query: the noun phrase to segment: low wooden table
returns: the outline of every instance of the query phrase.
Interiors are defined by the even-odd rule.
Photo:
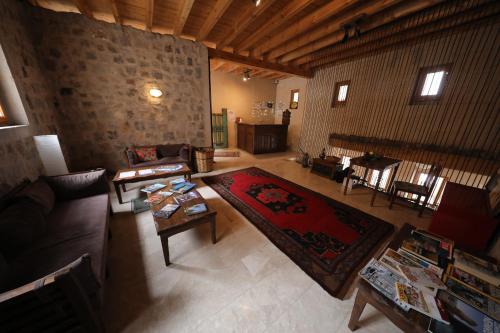
[[[414,310],[404,311],[363,279],[359,279],[357,284],[358,290],[348,326],[351,331],[353,331],[360,327],[359,319],[366,305],[369,304],[381,312],[392,322],[399,328],[405,332],[426,332],[430,323],[430,318]],[[400,246],[403,240],[409,237],[414,227],[406,223],[394,237],[388,247],[396,251]]]
[[[115,176],[112,181],[114,185],[118,198],[119,204],[123,203],[120,188],[120,186],[125,193],[126,191],[125,184],[129,183],[133,183],[150,180],[159,179],[183,175],[182,176],[191,181],[191,170],[186,163],[174,163],[176,164],[158,165],[154,166],[137,168],[127,169],[122,169],[118,170]],[[159,170],[163,167],[173,166],[171,165],[179,165],[182,167],[180,169],[173,171]],[[135,175],[130,177],[122,178],[119,177],[122,172],[130,172],[135,171]],[[153,174],[143,175],[139,175],[139,170],[146,170],[148,169],[153,170]]]
[[[180,208],[171,216],[167,219],[154,217],[154,220],[157,233],[160,238],[164,255],[165,265],[170,265],[168,238],[178,233],[188,230],[205,223],[209,223],[211,231],[211,240],[214,245],[216,242],[216,216],[217,212],[211,208],[209,206],[200,194],[195,189],[189,192],[195,192],[199,197],[182,203]],[[206,212],[189,216],[186,215],[183,208],[187,206],[191,206],[200,203],[205,203],[208,209]],[[178,194],[174,194],[166,199],[161,203],[150,208],[153,212],[159,210],[167,204],[177,203],[174,198]]]
[[[382,177],[384,171],[388,169],[394,168],[389,184],[389,188],[391,187],[394,180],[401,161],[399,160],[387,157],[382,157],[382,158],[373,160],[367,159],[363,156],[352,158],[350,160],[350,167],[357,166],[364,167],[365,171],[363,179],[366,180],[368,169],[375,170],[379,171],[376,183],[370,204],[373,206],[375,199]],[[346,185],[347,183],[348,185],[351,177],[351,172],[348,172]],[[344,196],[347,192],[347,184],[344,189]]]
[[[334,156],[330,156],[325,159],[317,158],[313,158],[313,163],[311,168],[311,172],[312,172],[329,177],[331,179],[333,179],[336,171],[337,166],[342,165],[342,163],[340,163],[340,158]]]

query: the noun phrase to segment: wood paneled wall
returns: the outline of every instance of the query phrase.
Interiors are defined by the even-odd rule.
[[[499,166],[500,124],[500,84],[500,38],[499,33],[500,23],[497,19],[472,27],[462,28],[446,32],[428,39],[411,43],[320,69],[308,83],[307,90],[308,96],[300,144],[302,150],[316,157],[324,146],[333,154],[341,154],[349,156],[349,152],[375,151],[413,162],[408,164],[439,162],[447,168],[445,172],[455,175],[458,169],[460,175],[452,177],[454,181],[472,174],[476,178],[465,183],[475,186],[482,186],[488,176],[496,172]],[[452,64],[448,82],[440,102],[428,105],[411,105],[410,100],[420,68],[442,64]],[[345,106],[331,108],[335,82],[350,80],[348,100]],[[398,179],[411,179],[413,171],[400,168]],[[328,139],[331,135],[345,139]],[[349,136],[353,140],[344,140]]]

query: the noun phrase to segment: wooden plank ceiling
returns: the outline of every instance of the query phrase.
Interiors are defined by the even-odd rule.
[[[253,0],[29,0],[34,5],[57,11],[77,12],[91,18],[165,34],[172,34],[182,38],[199,41],[209,47],[212,69],[235,73],[241,73],[249,69],[251,76],[279,79],[292,75],[308,77],[312,75],[313,69],[333,61],[321,62],[322,57],[331,57],[331,52],[325,52],[346,45],[346,41],[358,39],[366,34],[375,32],[398,21],[420,14],[424,11],[441,10],[440,6],[453,4],[457,2],[481,5],[495,1],[481,0],[322,0],[261,0],[257,7]],[[388,39],[392,35],[386,33],[383,38]],[[392,34],[397,34],[401,31],[394,30]]]

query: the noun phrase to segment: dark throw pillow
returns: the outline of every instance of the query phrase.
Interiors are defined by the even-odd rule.
[[[21,252],[33,242],[39,238],[43,237],[46,232],[46,221],[43,213],[43,209],[39,204],[28,198],[21,198],[0,212],[0,251],[7,256],[11,256]]]
[[[165,145],[159,145],[157,148],[158,152],[161,157],[174,157],[179,156],[179,153],[180,149],[185,145],[183,144],[167,144]]]
[[[44,214],[47,215],[51,212],[54,206],[55,202],[55,195],[53,191],[49,185],[42,179],[38,179],[38,180],[30,184],[18,193],[17,192],[16,197],[26,197],[31,199],[35,202],[42,206]]]

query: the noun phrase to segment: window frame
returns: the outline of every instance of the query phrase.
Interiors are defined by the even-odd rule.
[[[333,98],[332,104],[332,108],[338,107],[346,105],[348,100],[350,89],[350,85],[351,81],[349,80],[345,80],[343,81],[339,81],[335,83]],[[343,85],[347,85],[347,91],[346,95],[345,100],[341,101],[338,101],[338,97],[339,91],[341,86],[345,86]]]
[[[411,105],[432,104],[439,102],[443,95],[448,82],[451,71],[452,64],[448,63],[448,64],[437,65],[435,66],[421,67],[419,70],[410,102]],[[437,72],[444,71],[445,73],[442,80],[436,95],[430,95],[422,96],[421,93],[425,82],[426,76],[430,73]]]
[[[290,95],[290,100],[289,109],[298,109],[299,102],[300,100],[300,89],[292,89]],[[292,103],[294,103],[293,98],[293,97],[295,93],[297,93],[299,94],[297,103],[295,107],[292,107]]]

